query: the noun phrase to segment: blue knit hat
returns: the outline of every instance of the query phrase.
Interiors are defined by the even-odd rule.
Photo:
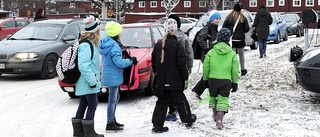
[[[221,28],[217,35],[217,41],[222,42],[227,42],[227,44],[230,40],[231,35],[231,31],[227,28]]]
[[[218,18],[221,18],[221,14],[216,10],[212,10],[211,12],[210,10],[209,17],[209,22],[210,22]]]

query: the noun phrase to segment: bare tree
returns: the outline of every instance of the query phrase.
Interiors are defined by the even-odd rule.
[[[179,5],[177,4],[181,1],[179,0],[163,0],[165,10],[167,18],[171,13],[171,11],[177,6],[175,5]]]
[[[213,9],[217,10],[217,7],[220,1],[221,0],[209,0],[205,1],[208,3],[206,5],[208,9]]]

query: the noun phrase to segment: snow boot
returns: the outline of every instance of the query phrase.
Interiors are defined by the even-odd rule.
[[[243,76],[247,74],[247,70],[245,69],[243,70],[241,70],[241,76]]]
[[[83,137],[84,135],[84,133],[82,123],[82,119],[80,119],[72,118],[71,121],[72,119],[73,133],[73,137]]]
[[[82,120],[82,122],[84,133],[84,137],[104,137],[104,135],[102,134],[98,134],[95,132],[94,125],[94,120]]]
[[[166,121],[176,121],[177,119],[177,117],[175,113],[172,114],[168,113],[166,117]]]
[[[124,124],[121,124],[117,122],[115,116],[114,118],[114,122],[116,126],[120,127],[124,127]]]
[[[217,113],[216,108],[212,108],[213,113],[212,117],[213,117],[215,123],[217,120]]]
[[[112,132],[123,131],[123,127],[120,127],[115,124],[115,122],[114,122],[107,124],[106,129],[107,132]]]
[[[187,126],[185,127],[191,127],[196,120],[197,118],[195,114],[191,114],[191,121],[185,125]]]
[[[217,129],[222,129],[223,127],[223,122],[224,112],[219,112],[221,111],[217,112],[217,118],[216,125]]]
[[[161,133],[166,132],[170,129],[168,127],[158,126],[154,127],[153,126],[152,132],[157,133]]]

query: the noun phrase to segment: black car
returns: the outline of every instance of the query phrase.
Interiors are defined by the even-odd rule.
[[[304,27],[301,19],[298,14],[290,13],[291,14],[287,13],[289,14],[282,14],[283,19],[287,22],[286,23],[287,31],[288,35],[296,35],[297,37],[304,36]]]

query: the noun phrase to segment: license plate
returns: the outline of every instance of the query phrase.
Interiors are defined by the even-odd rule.
[[[0,64],[0,69],[5,69],[5,64]]]

